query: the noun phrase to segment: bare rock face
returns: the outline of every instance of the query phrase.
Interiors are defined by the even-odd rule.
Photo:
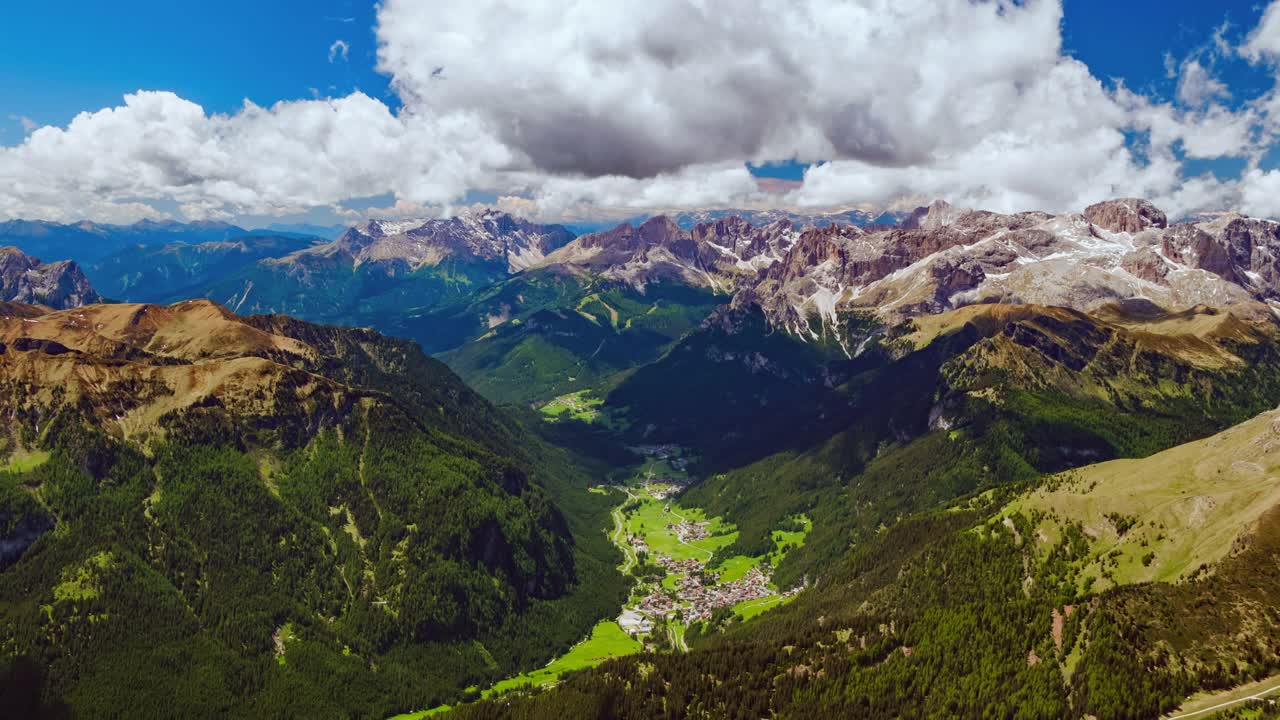
[[[755,225],[741,217],[730,216],[699,224],[688,230],[683,229],[667,216],[656,216],[637,226],[626,222],[612,229],[583,236],[547,256],[538,267],[557,267],[576,273],[589,273],[608,280],[623,282],[640,289],[652,282],[673,281],[720,290],[738,290],[753,285],[759,273],[786,258],[800,234],[789,221],[779,220],[766,225]]]
[[[898,226],[903,229],[912,230],[935,231],[953,222],[968,211],[957,208],[942,200],[936,200],[927,207],[919,207],[900,222]]]
[[[64,309],[101,302],[102,298],[93,288],[77,264],[69,260],[47,263],[26,255],[14,247],[2,247],[0,251],[0,301],[14,301],[48,306],[57,309]]]
[[[1157,284],[1166,278],[1171,269],[1169,263],[1151,247],[1146,246],[1124,256],[1121,261],[1121,267],[1140,279]]]
[[[950,298],[959,293],[977,288],[985,278],[985,272],[980,261],[974,258],[956,257],[932,265],[929,271],[936,287],[934,295],[935,307],[938,312],[951,308]]]
[[[1166,229],[1161,238],[1161,248],[1165,257],[1191,268],[1203,269],[1229,281],[1235,281],[1235,273],[1227,247],[1224,243],[1195,225],[1183,224]]]
[[[1121,199],[1092,205],[1083,213],[1049,214],[1035,211],[1013,214],[957,210],[941,202],[919,210],[898,228],[806,228],[785,258],[762,273],[754,293],[772,324],[804,334],[818,315],[826,322],[836,322],[842,311],[871,312],[890,324],[918,314],[942,312],[965,304],[997,302],[1063,306],[1087,312],[1109,303],[1141,299],[1168,309],[1183,309],[1199,305],[1231,306],[1245,313],[1268,313],[1266,302],[1280,310],[1280,223],[1232,215],[1169,226],[1165,214],[1145,200]]]
[[[1150,227],[1164,228],[1168,225],[1166,215],[1147,200],[1135,198],[1124,198],[1097,203],[1085,209],[1084,216],[1089,222],[1098,227],[1111,232],[1137,233]]]
[[[561,226],[532,223],[498,211],[487,210],[460,214],[449,218],[406,220],[371,220],[351,228],[334,242],[297,253],[292,257],[300,260],[314,262],[322,258],[338,258],[351,264],[378,263],[390,266],[403,266],[409,270],[436,265],[448,257],[465,262],[493,265],[496,275],[524,270],[573,239],[573,234]]]

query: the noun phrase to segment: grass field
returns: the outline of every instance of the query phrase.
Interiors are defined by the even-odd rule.
[[[33,451],[21,453],[12,458],[5,467],[5,470],[12,472],[27,472],[45,463],[49,458],[51,454],[47,451]]]
[[[808,534],[812,529],[812,520],[802,513],[787,520],[799,520],[805,527],[801,530],[790,531],[774,530],[771,535],[777,549],[769,554],[768,560],[772,566],[776,567],[790,549],[802,547]]]
[[[793,599],[795,595],[787,597],[778,595],[770,597],[754,600],[748,600],[733,606],[732,610],[744,620],[749,620],[768,610],[786,603]]]
[[[710,537],[686,543],[681,542],[674,532],[665,527],[669,524],[678,523],[683,519],[696,522],[706,521],[705,513],[698,508],[684,508],[671,501],[659,501],[646,494],[642,496],[640,506],[632,511],[627,519],[627,529],[630,534],[644,537],[649,546],[651,552],[666,554],[677,560],[688,559],[708,560],[719,548],[732,544],[737,539],[737,532],[728,524],[717,518],[712,520],[709,527]]]
[[[623,656],[639,652],[642,648],[641,644],[626,634],[615,621],[602,621],[595,626],[590,637],[572,648],[564,655],[554,660],[545,667],[503,680],[482,692],[481,697],[488,698],[521,688],[546,686],[555,683],[564,674],[573,671],[593,667],[610,658]],[[387,720],[414,720],[448,712],[453,708],[446,704],[431,709],[398,715]]]
[[[595,666],[608,659],[639,652],[641,644],[626,634],[615,621],[605,621],[597,624],[593,630],[591,637],[575,646],[568,652],[543,668],[501,681],[482,694],[488,697],[526,686],[543,686],[556,682],[564,673]]]
[[[397,715],[390,718],[387,720],[418,720],[422,718],[446,713],[453,709],[450,705],[443,705],[427,710]]]
[[[1066,472],[1011,505],[1007,512],[1042,518],[1035,531],[1035,541],[1045,552],[1061,538],[1066,526],[1074,523],[1088,540],[1093,558],[1082,568],[1082,580],[1094,579],[1099,590],[1111,585],[1151,581],[1174,581],[1226,556],[1236,539],[1250,528],[1263,512],[1280,503],[1280,445],[1273,441],[1280,426],[1280,412],[1271,411],[1204,440],[1184,444],[1146,458],[1109,461]]]
[[[594,397],[591,390],[583,390],[558,396],[541,407],[540,412],[550,420],[577,420],[588,423],[595,423],[601,419],[602,398]]]
[[[674,468],[669,459],[650,458],[646,460],[644,464],[632,471],[625,483],[633,485],[648,481],[659,482],[665,478],[671,478],[687,482],[687,472]]]

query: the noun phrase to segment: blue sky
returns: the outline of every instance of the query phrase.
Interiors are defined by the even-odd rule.
[[[752,203],[799,206],[888,205],[935,196],[1007,209],[1074,207],[1103,193],[1143,193],[1187,211],[1241,202],[1261,213],[1271,184],[1237,185],[1246,175],[1280,168],[1273,128],[1280,125],[1259,98],[1279,98],[1280,48],[1249,56],[1243,49],[1269,7],[1258,1],[1063,0],[1060,26],[1054,0],[1007,0],[1008,27],[980,18],[990,3],[902,0],[862,22],[885,27],[874,34],[812,22],[812,37],[766,36],[776,52],[795,52],[796,87],[829,84],[761,107],[759,98],[788,95],[786,73],[742,82],[733,66],[749,43],[705,43],[708,37],[749,27],[724,12],[692,12],[674,0],[653,0],[654,14],[621,0],[568,4],[559,0],[431,0],[311,0],[192,2],[51,0],[7,6],[0,36],[0,183],[28,188],[23,197],[0,197],[0,215],[125,218],[154,212],[189,217],[337,220],[355,213],[404,212],[477,202],[535,202],[529,213],[631,216],[643,209]],[[245,100],[267,108],[317,99],[333,100],[327,107],[270,114],[282,139],[306,128],[329,154],[296,167],[296,174],[351,170],[326,186],[276,190],[290,173],[289,156],[262,158],[279,164],[241,182],[262,156],[226,139],[242,133],[271,148],[265,129],[218,125],[179,130],[200,135],[216,160],[243,153],[211,171],[209,158],[167,158],[169,131],[146,122],[169,122],[177,101],[195,103],[206,113],[240,117]],[[117,108],[138,89],[172,92],[140,111],[136,134],[125,132],[132,116],[24,154],[33,126],[65,127],[78,113]],[[1039,128],[1033,90],[1077,92],[1080,77],[1047,78],[1055,64],[1034,51],[1057,46],[1101,83],[1108,97],[1080,97],[1060,110],[1081,120]],[[1023,95],[947,141],[946,112],[962,112],[994,95],[973,92],[972,79],[992,80],[982,61],[1008,71],[993,84]],[[895,98],[917,55],[927,84],[943,75],[941,115],[938,87],[917,88],[920,98]],[[650,47],[692,48],[684,66],[654,70]],[[360,166],[363,147],[339,152],[372,126],[369,155],[389,169],[380,178]],[[124,168],[154,185],[82,176],[95,164]],[[812,18],[843,18],[836,0],[805,0]],[[1201,69],[1203,102],[1179,94],[1192,64]],[[884,78],[849,91],[827,79],[864,72]],[[904,24],[931,43],[913,48],[891,38]],[[394,50],[387,75],[376,70],[379,45]],[[1155,110],[1125,105],[1119,86],[1134,92]],[[1040,139],[1045,141],[1043,178],[1030,171]],[[716,85],[690,95],[686,71]],[[119,157],[95,157],[121,131]],[[392,91],[391,74],[418,96],[402,98]],[[951,68],[958,54],[973,53],[976,66]],[[777,129],[797,120],[806,126],[779,140]],[[983,145],[993,137],[1028,156]],[[1001,127],[1002,115],[1032,123],[1025,127]],[[988,32],[982,47],[972,47],[968,32]],[[804,65],[828,62],[836,72],[812,72]],[[1110,147],[1107,134],[1124,137],[1123,147]],[[1280,172],[1261,178],[1280,189]],[[622,97],[640,100],[636,107],[619,107]],[[757,130],[738,131],[761,114]],[[1248,131],[1230,125],[1247,114]],[[1073,167],[1066,157],[1083,141]],[[786,28],[780,16],[761,24]],[[936,116],[912,117],[923,106]],[[583,85],[583,64],[595,78]]]
[[[394,104],[386,77],[376,72],[375,16],[373,3],[348,0],[313,2],[302,0],[230,0],[183,2],[136,0],[89,1],[50,0],[7,4],[0,28],[0,79],[0,145],[19,142],[23,127],[12,117],[26,117],[40,124],[66,125],[78,112],[116,105],[126,93],[141,89],[166,89],[203,106],[209,112],[235,112],[246,98],[260,105],[312,97],[312,89],[324,96],[343,96],[356,89]],[[339,39],[349,46],[345,61],[339,51],[331,63],[328,49]]]

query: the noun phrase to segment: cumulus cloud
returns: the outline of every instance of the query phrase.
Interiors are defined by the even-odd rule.
[[[1273,61],[1280,56],[1280,3],[1272,2],[1265,10],[1262,18],[1258,25],[1248,36],[1239,50],[1241,55],[1253,62],[1260,62],[1266,60]]]
[[[502,164],[508,157],[502,148],[477,142],[478,135],[463,122],[434,123],[396,117],[383,103],[358,92],[343,98],[282,103],[268,109],[248,103],[234,115],[208,115],[201,107],[168,92],[140,92],[126,96],[124,106],[78,115],[66,128],[40,127],[23,144],[0,152],[0,216],[32,216],[65,219],[97,215],[105,205],[157,198],[176,200],[188,218],[224,217],[229,211],[279,214],[390,192],[413,202],[446,203],[484,177],[478,169]],[[407,148],[422,148],[417,154],[407,153]]]
[[[432,113],[471,112],[485,119],[501,139],[541,172],[649,177],[703,163],[796,157],[806,161],[842,157],[898,166],[927,161],[933,153],[977,140],[999,124],[1004,104],[1017,101],[1021,86],[1052,65],[1059,54],[1061,7],[1053,2],[938,3],[931,0],[784,3],[773,0],[744,0],[731,11],[687,0],[656,0],[647,4],[540,1],[511,6],[484,2],[428,5],[388,1],[379,16],[379,61],[404,99]],[[450,80],[435,83],[433,72],[444,67]]]
[[[137,92],[121,106],[82,114],[65,128],[39,128],[18,146],[0,149],[0,214],[65,218],[148,211],[148,200],[174,201],[186,217],[287,213],[390,193],[396,204],[369,214],[440,211],[477,189],[498,194],[500,205],[547,219],[705,206],[838,206],[924,196],[998,209],[1075,209],[1108,195],[1147,195],[1187,212],[1249,197],[1239,185],[1273,181],[1256,169],[1237,182],[1185,177],[1182,158],[1248,157],[1251,169],[1280,126],[1280,97],[1262,98],[1228,109],[1229,90],[1213,73],[1213,59],[1228,51],[1224,27],[1195,55],[1165,63],[1178,88],[1173,104],[1099,81],[1084,64],[1061,54],[1062,4],[1056,0],[808,0],[741,0],[730,9],[697,0],[652,0],[646,3],[595,0],[441,3],[384,0],[377,13],[378,65],[400,98],[399,111],[363,94],[245,107],[230,115],[213,114],[169,92]],[[1238,52],[1256,63],[1280,55],[1280,15],[1272,5]],[[815,164],[800,185],[760,185],[744,164],[791,160]],[[329,61],[347,58],[350,46],[340,39],[329,48]]]

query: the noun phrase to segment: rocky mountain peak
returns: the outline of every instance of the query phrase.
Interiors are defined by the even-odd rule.
[[[931,231],[939,229],[955,221],[969,211],[953,206],[944,200],[938,199],[926,207],[918,207],[897,225],[902,229],[906,229]]]
[[[78,265],[70,260],[46,263],[25,254],[13,247],[0,247],[0,301],[13,301],[50,306],[59,310],[102,301],[101,296],[94,290]]]
[[[1084,210],[1084,217],[1095,226],[1110,232],[1136,233],[1151,227],[1164,228],[1168,226],[1166,215],[1153,204],[1146,200],[1137,198],[1122,198],[1095,203]]]
[[[486,263],[500,266],[497,271],[509,273],[518,272],[541,260],[545,255],[571,241],[574,235],[560,225],[542,225],[515,218],[504,212],[493,210],[479,210],[460,213],[447,218],[370,220],[350,228],[335,241],[295,254],[298,259],[330,258],[347,253],[355,264],[378,263],[401,265],[413,269],[434,266],[449,257],[470,263]]]

